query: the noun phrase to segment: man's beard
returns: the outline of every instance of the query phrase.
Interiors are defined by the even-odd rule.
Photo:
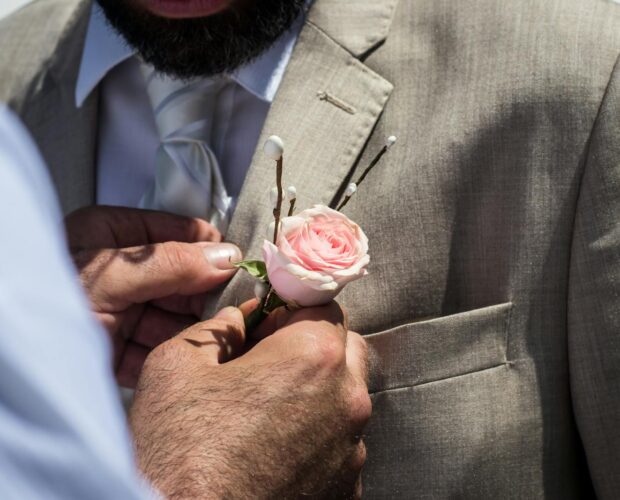
[[[186,79],[209,76],[232,71],[255,58],[272,45],[278,37],[288,29],[304,8],[304,0],[242,0],[236,5],[220,13],[205,17],[189,19],[170,19],[157,16],[138,6],[131,0],[97,0],[109,22],[141,56],[147,62],[161,72],[177,78]]]

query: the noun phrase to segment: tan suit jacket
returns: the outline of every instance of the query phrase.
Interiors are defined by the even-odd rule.
[[[372,260],[369,277],[348,287],[339,299],[349,309],[353,328],[366,335],[372,347],[374,415],[367,430],[368,460],[364,475],[365,498],[575,498],[592,496],[608,499],[620,496],[620,171],[620,6],[605,0],[316,0],[265,125],[263,136],[278,133],[288,143],[286,182],[298,187],[301,207],[313,202],[336,203],[356,168],[364,167],[389,134],[400,140],[346,209],[370,237]],[[66,211],[94,202],[98,94],[92,95],[82,110],[75,109],[73,96],[88,15],[88,1],[40,0],[0,24],[0,100],[8,101],[27,123],[48,161]],[[228,236],[256,258],[271,211],[264,196],[273,181],[272,164],[257,153],[249,171]],[[240,273],[222,292],[213,296],[207,311],[251,296],[251,281]],[[341,107],[319,97],[326,91],[346,105]]]

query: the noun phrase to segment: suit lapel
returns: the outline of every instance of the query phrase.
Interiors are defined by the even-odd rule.
[[[95,202],[95,159],[97,120],[97,106],[98,96],[96,92],[92,94],[81,109],[76,108],[74,95],[89,14],[90,2],[82,1],[77,3],[75,8],[67,13],[67,18],[57,21],[65,23],[65,28],[58,41],[53,57],[48,66],[44,68],[39,79],[35,81],[23,101],[19,112],[35,139],[47,163],[65,213]]]
[[[315,8],[311,9],[307,20],[318,27],[327,34],[335,41],[356,57],[361,58],[376,46],[380,44],[387,38],[396,8],[399,0],[317,0]]]
[[[273,134],[280,135],[285,142],[284,184],[297,187],[299,210],[317,203],[330,204],[350,175],[392,91],[392,84],[363,64],[355,56],[366,52],[385,38],[390,23],[372,23],[371,17],[382,11],[390,19],[396,0],[339,2],[335,0],[318,0],[301,33],[277,95],[270,110],[226,238],[238,244],[249,258],[261,258],[260,248],[272,218],[268,195],[275,182],[275,164],[262,155],[262,146],[267,137]],[[238,273],[219,297],[214,295],[208,302],[204,315],[211,315],[218,307],[252,297],[253,281],[244,273]],[[333,20],[330,15],[333,10],[345,26],[336,23],[336,40],[329,33]],[[355,22],[347,25],[346,14],[350,13]]]

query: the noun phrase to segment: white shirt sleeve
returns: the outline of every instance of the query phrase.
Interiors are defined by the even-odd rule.
[[[92,318],[65,246],[61,215],[45,168],[33,142],[23,128],[6,108],[0,107],[0,499],[127,499],[155,497],[154,493],[139,475],[134,464],[131,443],[113,379],[108,338]]]

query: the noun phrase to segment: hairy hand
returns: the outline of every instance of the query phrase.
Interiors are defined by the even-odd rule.
[[[241,251],[233,245],[221,242],[220,233],[206,221],[159,212],[116,207],[94,207],[76,211],[65,219],[70,249],[94,312],[99,320],[110,333],[114,347],[114,364],[119,383],[126,387],[134,387],[147,354],[153,348],[199,320],[203,309],[205,293],[213,289],[232,277],[235,271],[231,263],[241,259]]]
[[[282,313],[263,330],[263,339],[249,351],[237,358],[244,344],[243,317],[237,308],[225,308],[213,319],[196,325],[154,350],[146,361],[130,416],[140,468],[167,498],[356,498],[361,494],[359,475],[366,456],[361,436],[372,409],[367,389],[367,354],[365,342],[359,335],[347,331],[345,315],[336,303],[327,306]]]

